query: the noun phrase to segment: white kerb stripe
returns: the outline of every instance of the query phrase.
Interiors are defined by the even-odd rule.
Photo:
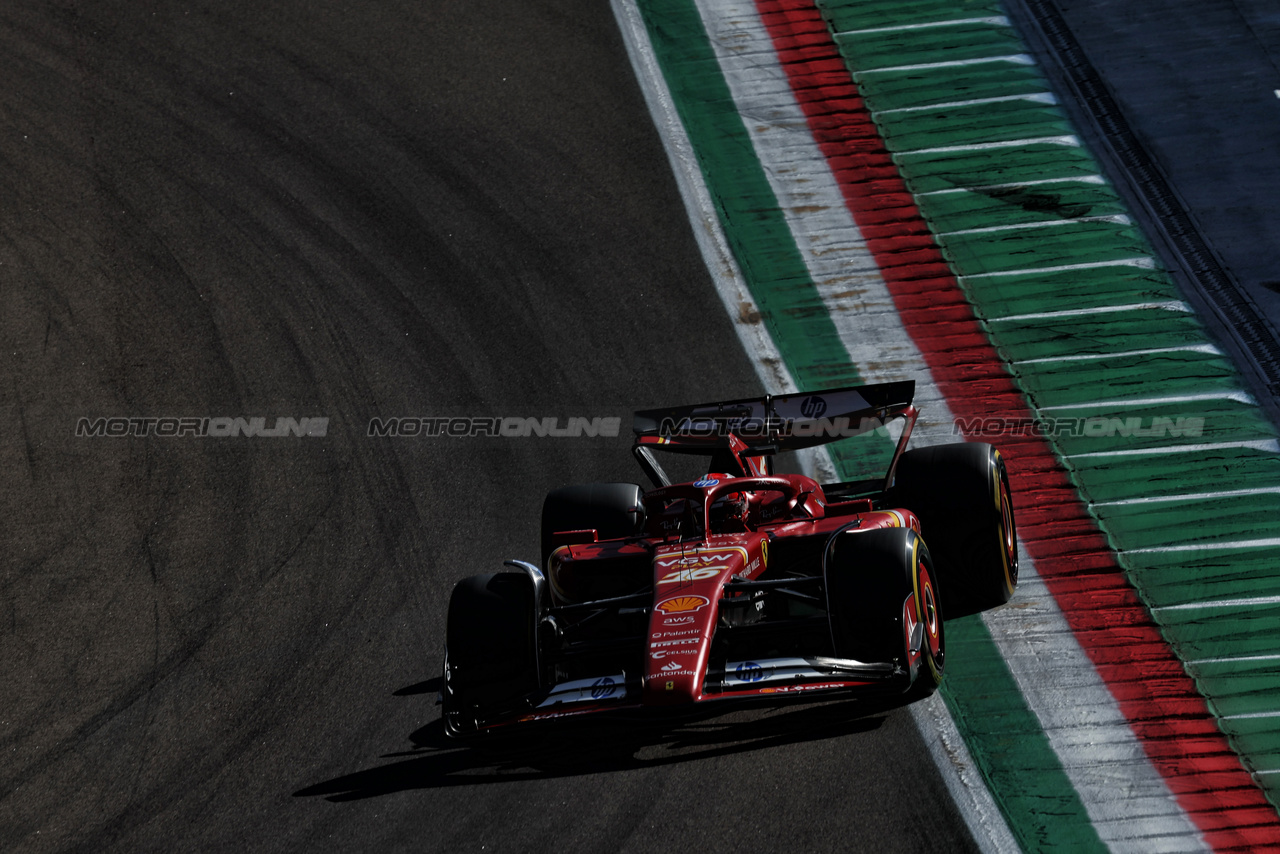
[[[1174,836],[1179,842],[1167,850],[1206,850],[1203,840],[1145,754],[1145,750],[1109,690],[1095,688],[1096,669],[1071,630],[1026,550],[1020,546],[1020,579],[1014,607],[999,608],[980,615],[1064,767],[1102,840],[1114,851],[1167,849],[1152,847],[1152,838]],[[1126,792],[1125,798],[1114,797],[1117,789]]]

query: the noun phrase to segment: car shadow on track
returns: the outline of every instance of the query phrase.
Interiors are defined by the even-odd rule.
[[[887,713],[903,703],[891,701],[872,703],[863,698],[699,713],[653,721],[632,717],[548,722],[516,732],[477,742],[457,742],[446,737],[441,719],[410,734],[414,750],[383,755],[396,761],[311,785],[294,793],[294,797],[324,797],[332,803],[359,800],[410,790],[497,784],[650,768],[869,732],[881,727]],[[394,692],[400,696],[428,693],[430,681]]]

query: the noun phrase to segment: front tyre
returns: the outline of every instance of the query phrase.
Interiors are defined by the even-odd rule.
[[[942,680],[945,663],[945,630],[940,589],[928,547],[915,531],[903,528],[841,532],[833,537],[824,554],[824,572],[830,624],[835,656],[869,663],[892,662],[912,675],[911,695],[914,700],[932,694]]]
[[[442,698],[445,727],[450,736],[459,736],[475,732],[484,718],[518,709],[523,701],[539,689],[539,677],[536,630],[537,618],[536,589],[531,578],[523,572],[500,572],[469,577],[458,582],[451,595],[448,613]]]

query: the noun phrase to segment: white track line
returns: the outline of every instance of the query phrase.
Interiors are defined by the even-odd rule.
[[[1199,666],[1207,664],[1229,664],[1247,662],[1259,662],[1280,660],[1280,654],[1256,654],[1252,655],[1217,657],[1188,660],[1184,663],[1190,666]]]
[[[1055,178],[1000,184],[975,185],[970,187],[958,187],[920,192],[915,194],[920,197],[964,193],[982,193],[991,191],[1010,190],[1016,190],[1030,187],[1052,185],[1067,183],[1080,183],[1092,185],[1105,185],[1106,181],[1101,175],[1089,175],[1085,176]]]
[[[1159,496],[1149,496],[1098,502],[1091,502],[1092,507],[1109,507],[1161,503],[1174,503],[1212,501],[1225,498],[1254,496],[1265,494],[1280,494],[1280,487],[1258,487],[1260,488],[1193,493]]]
[[[1064,455],[1073,460],[1092,458],[1107,458],[1127,456],[1158,455],[1241,449],[1248,449],[1280,453],[1280,442],[1273,440],[1251,440],[1235,442],[1211,443],[1203,443],[1184,445],[1081,453]]]
[[[1087,217],[1039,220],[993,226],[978,227],[946,232],[936,232],[934,237],[944,240],[949,237],[1001,233],[1020,230],[1048,228],[1085,223],[1108,223],[1122,225],[1131,225],[1131,219],[1126,215],[1105,215]]]
[[[952,60],[932,63],[892,66],[861,70],[855,73],[855,77],[861,77],[871,74],[955,68],[984,64],[1000,63],[1030,66],[1035,64],[1034,58],[1027,54],[1015,54],[984,57],[961,60]]]
[[[1220,349],[1211,344],[1199,344],[1125,351],[1120,351],[1092,354],[1068,355],[1017,360],[1018,365],[1113,359],[1180,353],[1199,353],[1218,356],[1222,355]]]
[[[1059,102],[1051,92],[1040,92],[1024,94],[952,101],[919,106],[896,108],[885,110],[871,110],[873,114],[878,117],[912,113],[918,113],[967,107],[1023,101],[1027,101],[1049,105],[1055,105]]]
[[[962,282],[973,279],[1030,275],[1041,275],[1047,273],[1065,272],[1121,266],[1135,267],[1141,269],[1156,269],[1156,264],[1153,258],[1145,255],[1131,258],[1109,261],[1083,263],[980,273],[957,276]]]
[[[1114,399],[1094,401],[1087,401],[1038,407],[1039,412],[1097,408],[1146,406],[1175,404],[1216,400],[1228,400],[1253,405],[1256,401],[1245,391],[1223,391],[1147,398]]]
[[[836,33],[837,36],[854,35],[852,36],[908,31],[932,28],[977,24],[1008,27],[1010,23],[1008,18],[1003,16],[995,16],[993,17],[975,17],[942,21],[842,31]]]
[[[1079,138],[1073,135],[1054,136],[953,145],[916,149],[897,150],[892,152],[895,159],[901,156],[987,151],[1036,145],[1055,145],[1069,147],[1077,147],[1081,145]]]
[[[1280,545],[1280,538],[1260,538],[1244,540],[1222,541],[1129,549],[1124,550],[1126,554],[1150,553],[1174,553],[1216,551],[1255,548],[1274,548]],[[1225,606],[1246,600],[1224,600],[1216,603],[1194,603],[1185,605],[1173,606],[1153,610],[1175,610],[1201,607],[1208,608]],[[1255,604],[1273,604],[1262,600],[1248,600]]]
[[[1162,301],[1108,306],[1099,306],[1075,309],[983,318],[989,323],[1022,322],[1030,320],[1053,320],[1065,318],[1134,311],[1158,310],[1185,313],[1192,313],[1192,309],[1183,301]]]

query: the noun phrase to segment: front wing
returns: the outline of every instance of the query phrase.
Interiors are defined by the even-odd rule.
[[[693,704],[678,707],[662,706],[665,712],[688,711],[724,701],[761,701],[838,693],[865,696],[900,695],[909,690],[915,679],[914,666],[910,671],[891,663],[865,663],[852,660],[818,656],[814,657],[787,657],[727,662],[723,668],[710,668],[704,681],[704,690]],[[448,722],[452,734],[461,735],[508,727],[516,724],[611,712],[644,710],[641,680],[620,670],[615,673],[561,683],[487,719],[460,726],[458,722]]]

